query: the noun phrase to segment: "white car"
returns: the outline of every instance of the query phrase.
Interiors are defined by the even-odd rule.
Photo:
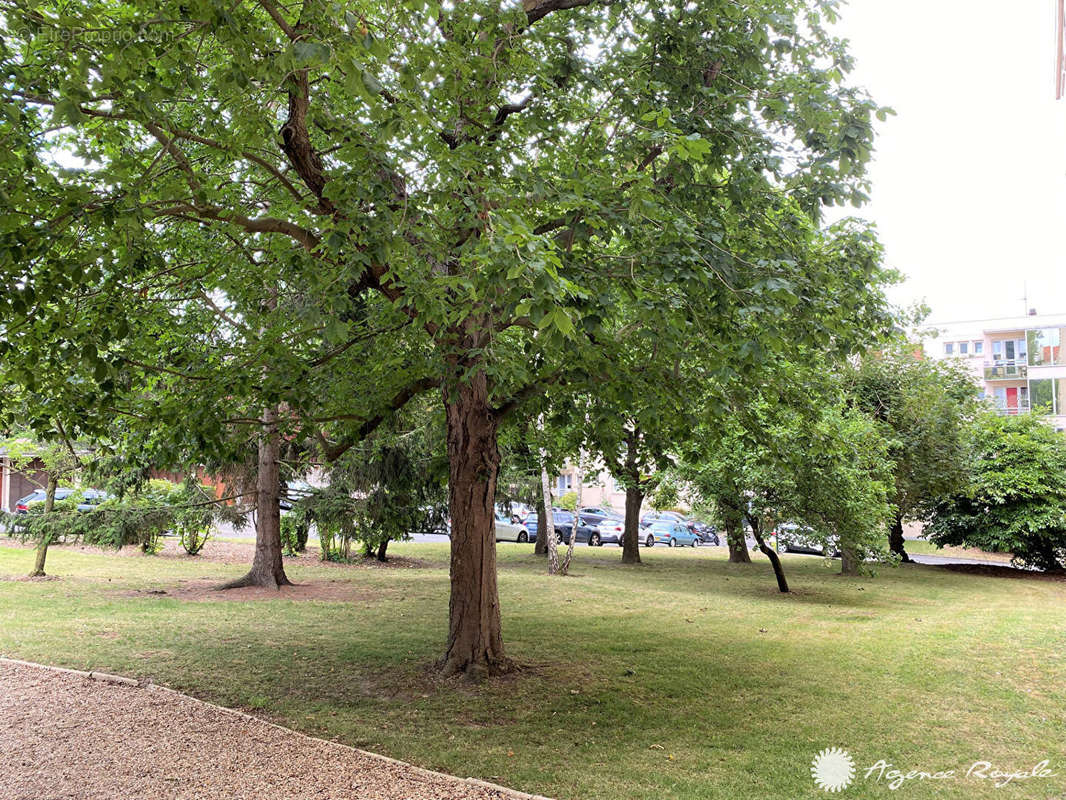
[[[525,543],[529,541],[529,534],[524,524],[511,522],[509,517],[497,511],[495,515],[495,537],[496,541],[513,541],[521,543]]]

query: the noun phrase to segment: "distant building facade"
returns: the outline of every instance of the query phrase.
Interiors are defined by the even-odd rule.
[[[927,325],[928,330],[934,335],[923,342],[926,355],[933,358],[958,360],[969,368],[984,394],[1001,414],[1010,415],[1037,413],[1047,416],[1050,423],[1060,430],[1066,430],[1066,314],[1043,315],[1031,314],[1020,317],[963,321]]]

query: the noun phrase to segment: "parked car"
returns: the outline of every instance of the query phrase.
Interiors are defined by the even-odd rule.
[[[807,526],[790,523],[785,523],[778,526],[774,532],[777,538],[778,547],[785,552],[816,555],[825,557],[827,554],[824,540],[815,533],[813,529]],[[840,553],[834,542],[829,541],[833,558],[840,558]]]
[[[16,501],[14,514],[27,514],[30,506],[45,502],[47,493],[45,489],[38,489],[21,498]],[[67,487],[58,487],[55,492],[55,501],[58,502],[67,499],[77,491],[75,489]]]
[[[92,510],[105,501],[111,498],[110,494],[101,490],[87,489],[82,494],[82,501],[76,507],[78,511],[84,512]]]
[[[689,529],[699,537],[702,544],[707,544],[716,546],[720,545],[720,538],[716,527],[708,523],[700,521],[690,521]]]
[[[601,546],[605,543],[615,543],[621,546],[624,529],[624,518],[614,514],[603,517],[581,514],[583,523],[591,528],[587,538],[589,546]],[[579,527],[579,537],[582,531]]]
[[[521,543],[525,543],[531,541],[530,535],[525,524],[512,522],[508,513],[497,510],[495,514],[495,535],[496,541],[513,541]]]
[[[598,507],[584,507],[579,510],[583,518],[596,518],[600,519],[619,516],[611,509],[602,506]]]
[[[568,543],[573,529],[574,515],[570,512],[556,507],[553,511],[553,525],[556,536],[556,541],[560,543]],[[593,533],[599,535],[597,529],[591,524],[589,519],[582,515],[577,530],[576,542],[587,542]],[[534,512],[527,516],[525,523],[531,541],[536,541],[539,519],[538,514]]]
[[[523,523],[531,511],[530,507],[523,503],[519,502],[513,502],[509,503],[498,503],[495,508],[495,513],[505,515],[511,522],[516,524]]]
[[[661,521],[680,522],[684,523],[685,519],[683,515],[676,512],[664,511],[662,512],[650,512],[641,517],[640,524],[642,528],[647,527],[654,522]]]
[[[665,544],[671,547],[686,545],[697,547],[701,544],[700,537],[691,531],[680,521],[664,520],[653,521],[640,533],[645,546],[650,547],[657,543]]]

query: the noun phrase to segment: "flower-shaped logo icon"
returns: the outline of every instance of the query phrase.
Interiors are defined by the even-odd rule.
[[[811,763],[811,775],[817,785],[827,792],[838,792],[848,787],[851,783],[855,774],[854,761],[847,751],[836,747],[830,747],[817,754]]]

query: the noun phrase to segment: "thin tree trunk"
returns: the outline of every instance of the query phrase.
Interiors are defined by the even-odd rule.
[[[895,516],[889,532],[889,540],[890,550],[899,556],[903,562],[909,562],[912,560],[905,551],[902,514],[897,512]]]
[[[222,585],[219,589],[227,589],[254,586],[268,587],[277,589],[285,585],[292,585],[286,575],[283,567],[280,528],[280,480],[279,463],[280,441],[277,429],[278,409],[271,408],[264,411],[258,447],[256,511],[256,546],[251,569],[242,577]]]
[[[541,456],[540,507],[538,513],[538,522],[537,539],[535,547],[535,554],[548,555],[555,549],[554,538],[554,523],[552,511],[550,480],[546,464],[546,454],[542,449]],[[549,556],[549,565],[553,562]],[[557,565],[557,555],[555,561]]]
[[[573,520],[569,542],[566,554],[560,569],[559,574],[564,575],[568,574],[569,567],[571,563],[577,534],[577,529],[580,523],[580,517],[579,510],[582,505],[582,496],[583,492],[582,479],[579,466],[577,481],[576,499]]]
[[[742,512],[723,501],[719,501],[719,507],[721,511],[729,553],[729,562],[734,563],[752,563],[743,529],[744,518]]]
[[[782,565],[779,557],[776,551],[768,546],[764,540],[762,533],[762,521],[758,518],[749,516],[748,520],[757,544],[761,552],[770,560],[780,592],[785,593],[789,592],[788,584],[784,574]],[[745,554],[747,550],[745,546]]]
[[[34,568],[29,577],[41,577],[46,575],[45,567],[47,552],[52,536],[50,528],[46,520],[45,527],[37,543]],[[59,478],[55,475],[49,474],[47,479],[44,515],[52,513],[54,509],[55,497]]]
[[[497,422],[488,401],[488,381],[484,372],[478,371],[458,385],[444,391],[450,476],[449,489],[452,524],[450,578],[449,632],[446,651],[438,665],[445,676],[462,674],[473,679],[509,671],[514,667],[504,653],[497,586],[494,505],[500,455],[497,446]]]
[[[540,497],[540,511],[539,516],[545,519],[545,550],[548,555],[548,575],[554,575],[559,572],[559,540],[555,533],[555,516],[551,510],[551,480],[548,476],[547,460],[543,452],[540,456]]]

